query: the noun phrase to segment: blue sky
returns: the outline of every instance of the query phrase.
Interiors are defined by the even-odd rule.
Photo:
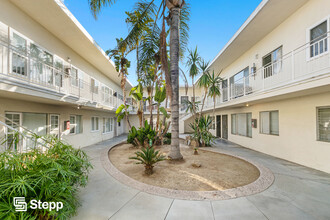
[[[206,60],[212,60],[229,40],[259,4],[262,0],[206,0],[202,1],[198,0],[186,0],[190,3],[191,9],[190,30],[189,48],[195,48],[197,45],[200,55]],[[99,15],[97,20],[94,19],[88,7],[88,0],[65,0],[65,4],[68,8],[101,47],[104,50],[111,49],[116,46],[116,38],[125,37],[128,31],[125,21],[126,16],[124,11],[131,11],[134,5],[135,0],[119,0],[110,8],[104,8]],[[131,82],[135,85],[137,81],[135,70],[136,66],[135,53],[133,52],[128,58],[132,63],[128,77]],[[179,64],[183,70],[187,70],[184,63]],[[184,83],[180,79],[180,84]]]

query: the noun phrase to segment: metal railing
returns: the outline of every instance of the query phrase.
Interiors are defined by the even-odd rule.
[[[79,77],[79,73],[83,73],[83,72],[71,66],[72,65],[64,62],[59,66],[56,67],[54,56],[53,58],[53,62],[49,63],[43,59],[37,58],[30,53],[25,49],[18,48],[6,42],[0,40],[0,81],[10,81],[16,83],[23,83],[29,86],[34,86],[44,88],[53,91],[53,92],[61,95],[65,98],[69,96],[77,99],[77,105],[83,105],[87,103],[94,105],[116,108],[123,103],[121,99],[111,94],[109,87],[102,85],[93,85]],[[73,69],[77,70],[77,74],[73,77],[72,73]],[[86,78],[90,79],[90,75],[84,74]]]
[[[300,81],[307,80],[311,78],[330,73],[330,58],[328,45],[329,43],[329,32],[327,35],[322,37],[322,39],[315,40],[304,45],[282,56],[282,58],[268,65],[261,67],[248,75],[229,83],[228,88],[220,88],[221,92],[221,96],[216,98],[216,106],[238,99],[238,98],[278,88]],[[207,97],[206,107],[213,107],[214,103],[213,99]]]

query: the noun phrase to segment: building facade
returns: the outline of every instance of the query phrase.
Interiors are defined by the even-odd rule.
[[[119,78],[114,65],[86,31],[60,0],[35,0],[31,1],[3,0],[0,3],[0,137],[7,137],[16,131],[27,132],[31,131],[41,136],[49,134],[56,135],[75,147],[82,147],[102,141],[124,133],[125,129],[125,122],[117,123],[115,116],[116,107],[122,104],[123,96]],[[29,148],[29,139],[24,137],[18,146],[24,150]],[[9,147],[3,144],[2,148]]]
[[[330,2],[326,0],[315,1],[311,0],[264,0],[210,64],[209,69],[220,74],[223,80],[220,87],[222,95],[216,99],[215,121],[212,132],[215,136],[223,138],[241,145],[245,147],[323,171],[330,173],[330,66],[329,45],[330,15]],[[212,114],[213,100],[208,100],[204,114]],[[188,125],[192,120],[186,116],[183,131],[187,133],[191,132]]]

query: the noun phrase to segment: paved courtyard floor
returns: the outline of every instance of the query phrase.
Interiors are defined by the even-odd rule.
[[[100,157],[102,152],[106,149],[126,139],[126,136],[120,136],[115,138],[95,145],[89,146],[84,149],[92,159],[94,168],[90,174],[88,186],[82,189],[80,195],[80,200],[82,205],[78,210],[78,215],[73,218],[81,220],[86,219],[90,220],[115,219],[123,220],[127,219],[131,220],[140,219],[146,220],[151,219],[178,219],[183,220],[187,219],[191,220],[196,219],[251,219],[255,220],[260,219],[272,219],[287,220],[297,219],[301,220],[306,219],[330,219],[330,175],[283,160],[247,149],[235,144],[217,140],[214,148],[222,152],[232,153],[254,161],[263,165],[270,169],[274,173],[275,179],[273,185],[263,192],[253,195],[229,200],[215,201],[192,201],[173,199],[148,194],[127,186],[121,183],[116,180],[106,172],[101,163]]]

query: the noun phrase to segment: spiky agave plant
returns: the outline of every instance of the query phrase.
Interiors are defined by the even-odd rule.
[[[145,174],[150,175],[153,173],[153,165],[158,162],[165,160],[167,158],[163,155],[159,153],[161,152],[155,150],[153,147],[148,147],[141,150],[142,151],[135,152],[136,156],[134,157],[130,157],[129,159],[135,160],[139,161],[135,164],[143,164],[145,167]]]

